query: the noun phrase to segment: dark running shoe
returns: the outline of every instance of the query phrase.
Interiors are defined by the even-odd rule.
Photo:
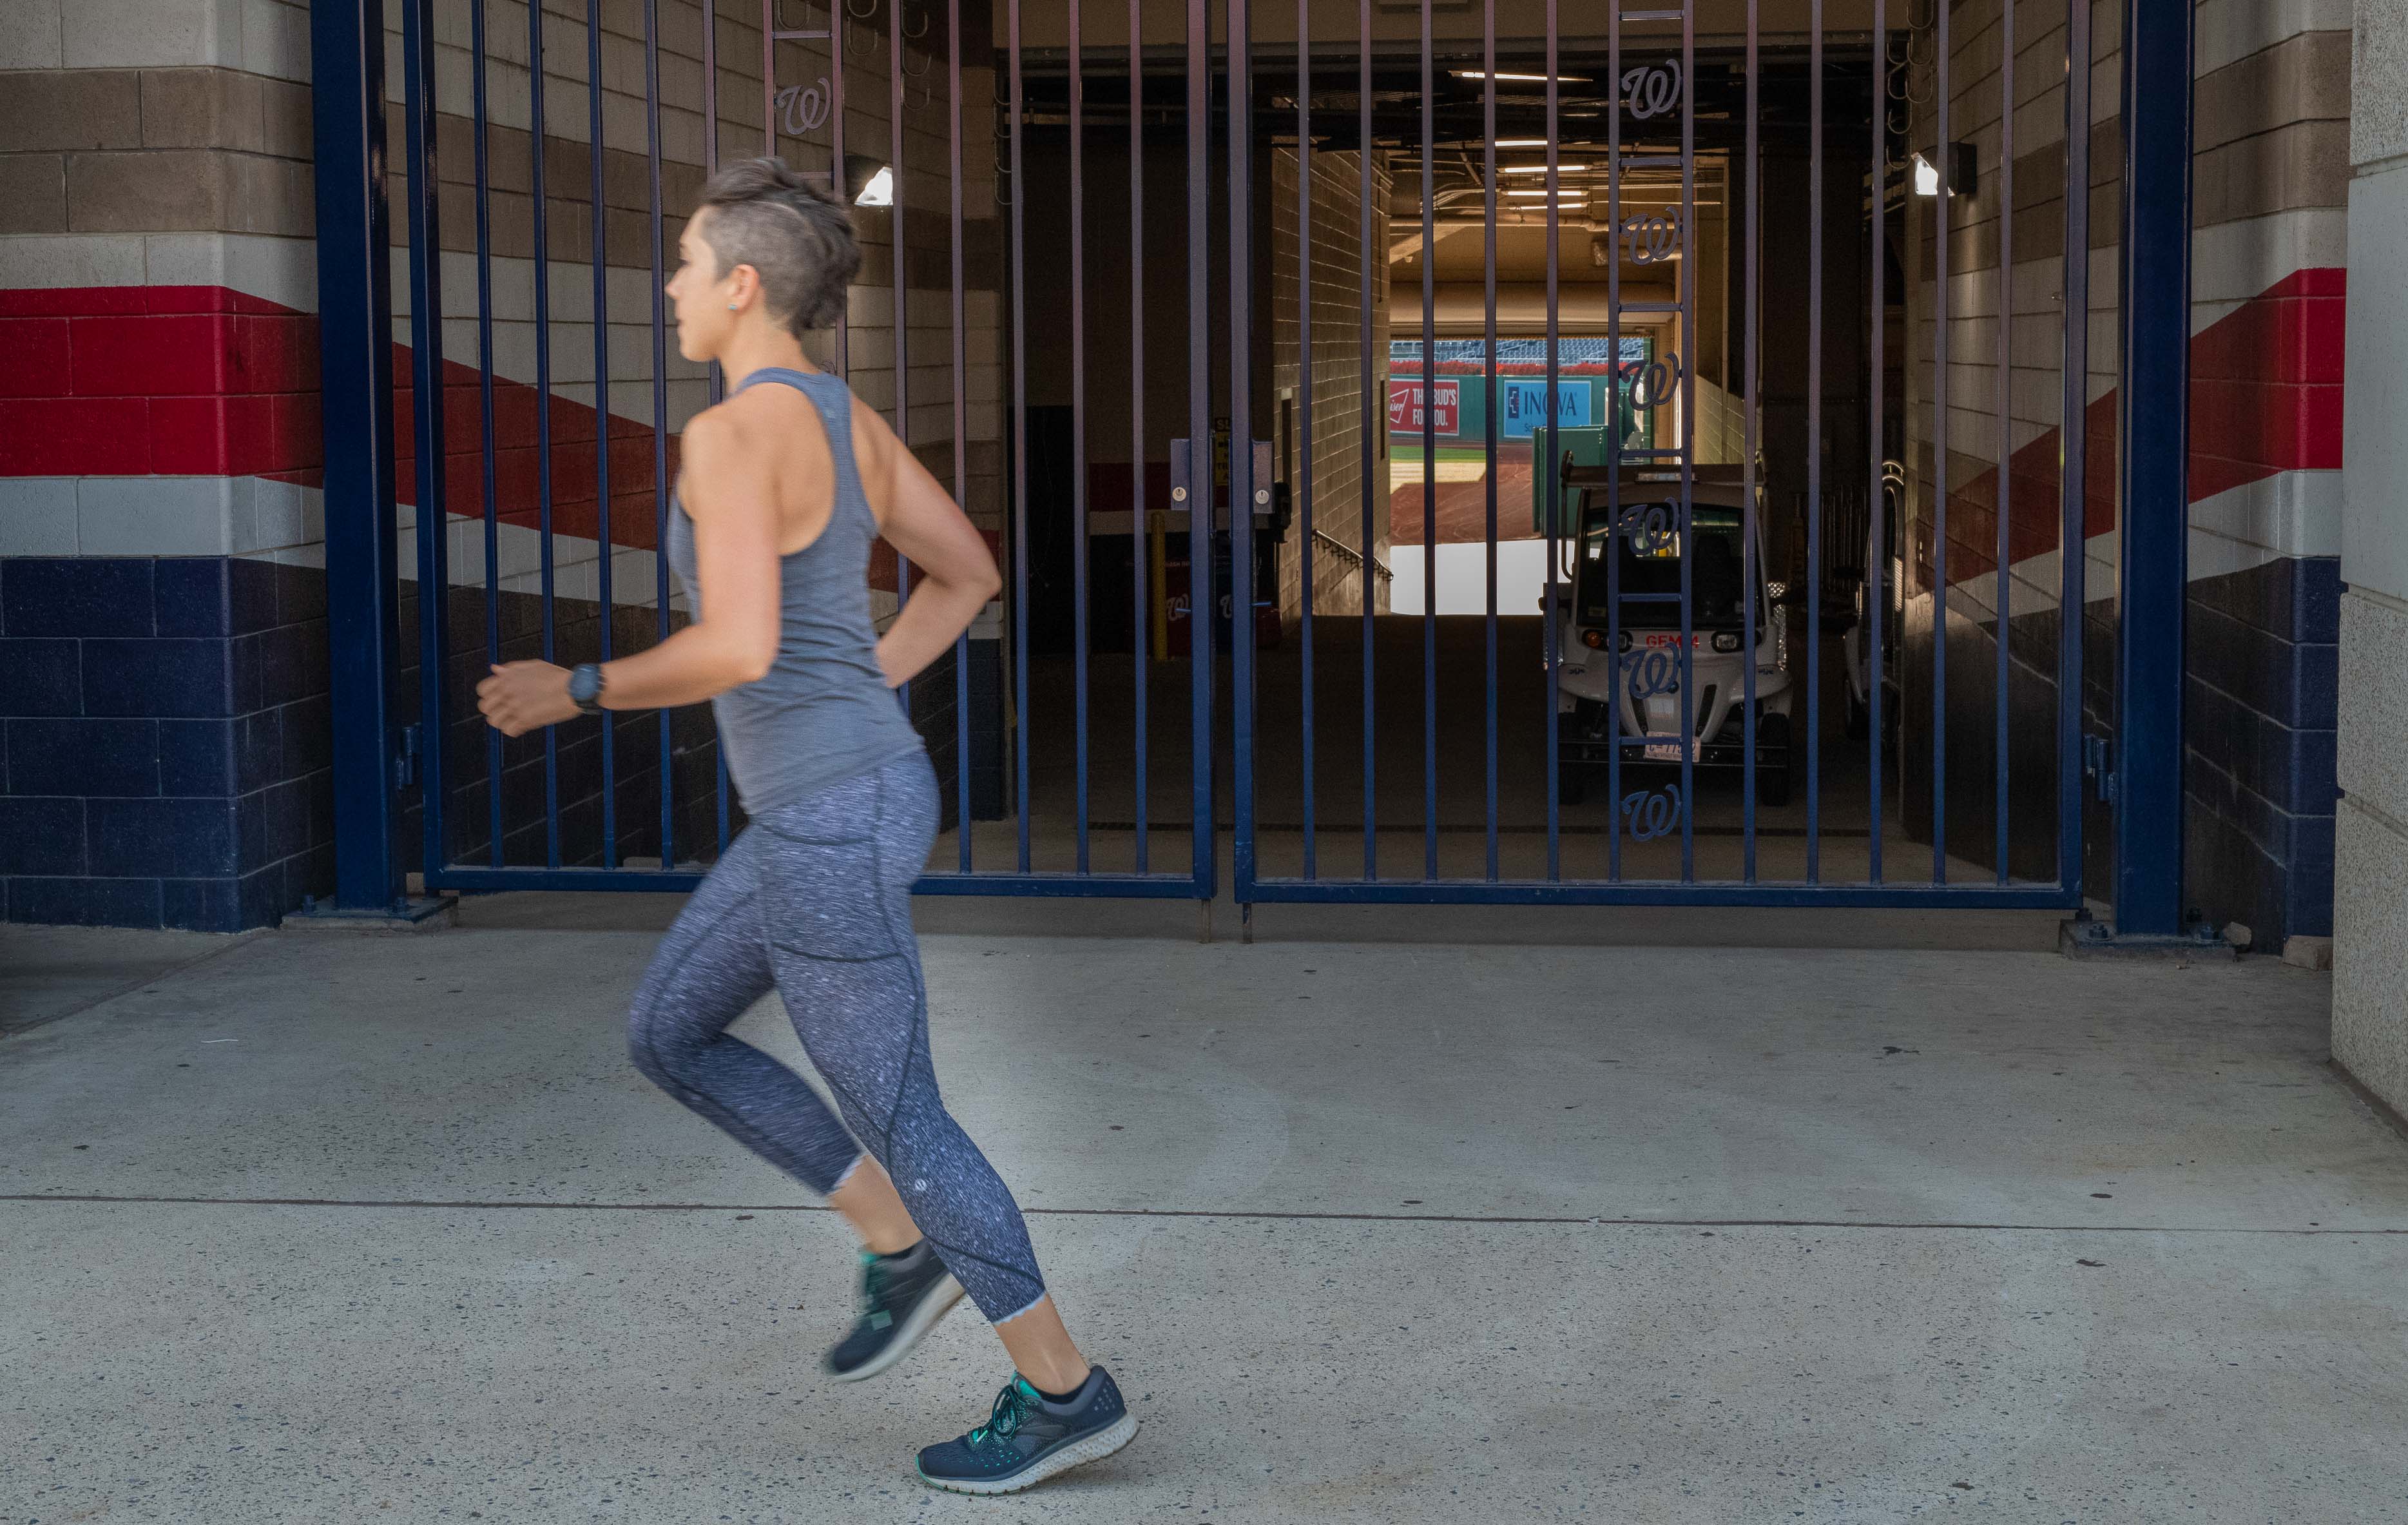
[[[1067,1470],[1111,1455],[1134,1439],[1138,1427],[1111,1375],[1096,1366],[1069,1403],[1057,1404],[1045,1400],[1030,1384],[1016,1374],[998,1395],[988,1421],[957,1439],[921,1450],[916,1466],[922,1478],[936,1488],[965,1493],[999,1494],[1024,1489]]]
[[[825,1357],[824,1369],[838,1381],[854,1381],[875,1376],[899,1362],[964,1295],[964,1289],[924,1239],[911,1250],[895,1258],[864,1253],[860,1316],[850,1332]]]

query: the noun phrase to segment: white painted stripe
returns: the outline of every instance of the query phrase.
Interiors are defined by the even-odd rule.
[[[2315,31],[2350,32],[2353,25],[2352,0],[2200,0],[2195,18],[2194,73],[2202,77],[2303,33]]]
[[[307,313],[316,309],[315,240],[241,234],[182,233],[140,235],[26,235],[0,237],[0,290],[175,285],[221,286]]]
[[[2295,209],[2200,228],[2193,234],[2193,334],[2302,269],[2342,267],[2347,265],[2346,208],[2336,207]]]
[[[2193,502],[2189,515],[2195,537],[2203,534],[2258,549],[2271,556],[2337,556],[2342,553],[2343,472],[2337,469],[2300,469],[2287,471]]]
[[[323,539],[322,495],[320,490],[251,476],[83,477],[79,478],[0,478],[0,554],[69,556],[262,556],[308,546]]]
[[[2187,579],[2196,582],[2244,572],[2279,559],[2340,554],[2342,473],[2334,470],[2297,470],[2214,495],[2190,505]],[[2060,582],[2058,552],[2052,550],[2014,563],[2010,569],[2010,605],[2016,617],[2057,610]],[[2092,604],[2114,598],[2120,550],[2120,536],[2112,531],[2089,538],[2085,597]],[[1987,577],[1950,584],[1951,611],[1985,622],[1994,616],[1994,582]],[[1908,601],[1928,613],[1929,595]]]

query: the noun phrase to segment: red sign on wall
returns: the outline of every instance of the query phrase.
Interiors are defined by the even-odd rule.
[[[1425,382],[1418,379],[1390,379],[1387,404],[1388,425],[1392,432],[1420,432],[1424,430]],[[1452,435],[1458,433],[1459,381],[1440,380],[1429,384],[1428,403],[1436,434]]]

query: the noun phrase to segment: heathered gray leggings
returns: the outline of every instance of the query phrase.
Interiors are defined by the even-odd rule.
[[[941,1103],[929,1051],[925,995],[910,918],[910,889],[931,848],[939,813],[934,777],[920,753],[755,817],[709,875],[658,948],[630,1014],[630,1055],[645,1075],[769,1162],[825,1195],[868,1153],[887,1170],[922,1232],[983,1314],[996,1322],[1028,1308],[1045,1292],[1023,1217],[1005,1184]],[[841,1123],[810,1086],[781,1063],[724,1030],[775,985],[807,1053],[837,1099]]]

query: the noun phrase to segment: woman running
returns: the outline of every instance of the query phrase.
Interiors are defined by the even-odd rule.
[[[948,650],[1000,586],[996,565],[978,531],[880,416],[805,359],[800,335],[838,320],[860,258],[846,209],[776,159],[754,159],[714,175],[679,241],[682,264],[670,282],[681,354],[740,379],[728,396],[687,424],[666,552],[694,605],[693,622],[653,649],[598,665],[501,664],[479,686],[480,710],[509,736],[605,710],[647,711],[711,699],[726,760],[751,824],[712,870],[653,956],[629,1020],[633,1062],[670,1095],[834,1203],[862,1240],[861,1316],[824,1362],[837,1380],[865,1379],[895,1366],[966,1292],[996,1329],[1016,1367],[983,1425],[918,1453],[918,1474],[935,1487],[973,1493],[1010,1492],[1121,1448],[1138,1428],[1111,1375],[1080,1356],[1046,1291],[1022,1216],[1009,1189],[941,1103],[909,898],[939,829],[939,795],[924,745],[891,692]],[[724,1030],[774,985],[837,1111],[797,1075]],[[870,620],[867,564],[881,536],[917,569],[910,596],[882,639]]]

